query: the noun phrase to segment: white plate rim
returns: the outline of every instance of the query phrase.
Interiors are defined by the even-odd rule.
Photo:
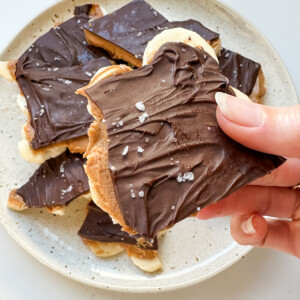
[[[221,267],[218,268],[204,276],[187,281],[182,282],[181,284],[162,286],[159,288],[151,286],[145,287],[127,287],[115,285],[109,285],[89,280],[81,276],[81,277],[73,274],[71,275],[66,271],[59,267],[59,265],[51,264],[43,258],[39,251],[31,248],[25,241],[6,225],[5,221],[0,217],[0,223],[8,233],[22,248],[44,265],[64,276],[81,283],[98,288],[107,289],[114,291],[136,293],[150,293],[164,291],[169,291],[184,288],[206,280],[216,275],[225,270],[237,262],[250,252],[254,248],[251,246],[245,246],[239,255],[230,260]],[[209,0],[216,5],[228,11],[242,20],[255,32],[262,37],[269,47],[278,58],[287,79],[288,79],[290,87],[295,99],[298,99],[297,93],[290,75],[285,66],[280,56],[271,43],[260,30],[259,30],[244,16],[230,5],[226,4],[219,0]],[[8,50],[15,41],[16,37],[20,35],[24,30],[42,14],[49,10],[54,8],[64,2],[67,3],[68,0],[62,0],[58,3],[56,3],[43,9],[39,10],[39,13],[34,18],[30,20],[17,32],[15,37],[9,42],[7,46],[0,49],[0,58]]]

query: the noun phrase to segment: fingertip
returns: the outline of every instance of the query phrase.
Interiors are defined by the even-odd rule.
[[[231,220],[231,234],[234,239],[240,244],[245,245],[252,245],[259,244],[263,241],[267,234],[268,228],[267,222],[261,215],[257,214],[250,214],[252,215],[237,216],[233,216]]]
[[[196,217],[201,220],[206,220],[218,217],[222,216],[221,215],[222,208],[220,208],[220,202],[216,203],[214,203],[209,205],[202,209],[197,213]]]

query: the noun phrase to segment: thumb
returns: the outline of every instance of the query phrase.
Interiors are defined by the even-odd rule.
[[[222,93],[216,93],[216,101],[218,105],[217,112],[217,119],[219,124],[225,133],[233,139],[249,148],[251,148],[262,152],[286,156],[296,158],[300,158],[300,105],[287,107],[270,107],[250,102]]]

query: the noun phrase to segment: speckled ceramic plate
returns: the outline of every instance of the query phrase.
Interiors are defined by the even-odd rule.
[[[76,233],[85,216],[85,200],[73,202],[64,217],[53,216],[40,209],[33,209],[20,213],[12,212],[5,207],[10,190],[23,184],[37,167],[22,160],[17,150],[17,143],[21,137],[21,126],[25,121],[15,101],[18,91],[17,85],[0,79],[0,140],[1,144],[0,163],[0,221],[15,240],[30,253],[45,265],[68,277],[93,286],[115,290],[137,292],[153,292],[161,290],[169,290],[190,285],[209,278],[230,266],[250,251],[252,247],[242,247],[235,243],[230,236],[228,218],[204,222],[191,218],[182,222],[169,231],[160,241],[160,254],[164,267],[163,271],[153,274],[145,274],[134,266],[125,254],[109,259],[98,259],[85,247]],[[265,103],[271,105],[289,105],[297,103],[297,97],[289,76],[280,58],[265,38],[248,21],[228,7],[213,0],[183,0],[179,1],[162,0],[149,2],[171,20],[197,19],[210,28],[219,32],[224,46],[261,62],[266,78],[268,92],[265,98]],[[0,56],[0,60],[16,59],[38,36],[45,32],[53,25],[53,21],[61,21],[70,17],[74,4],[81,4],[88,1],[61,1],[42,13],[33,20],[17,35]],[[122,6],[126,1],[102,1],[101,5],[109,12]]]

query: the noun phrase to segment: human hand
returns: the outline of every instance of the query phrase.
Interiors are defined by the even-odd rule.
[[[268,107],[243,100],[221,93],[216,93],[216,100],[218,104],[217,113],[217,120],[224,132],[233,139],[250,148],[267,153],[281,155],[289,158],[284,164],[270,174],[258,179],[247,186],[215,204],[207,206],[198,213],[197,218],[204,220],[231,215],[231,233],[234,239],[240,244],[277,249],[291,254],[300,258],[300,190],[291,188],[300,183],[300,105],[280,108]],[[280,219],[263,218],[263,216],[275,217]]]

